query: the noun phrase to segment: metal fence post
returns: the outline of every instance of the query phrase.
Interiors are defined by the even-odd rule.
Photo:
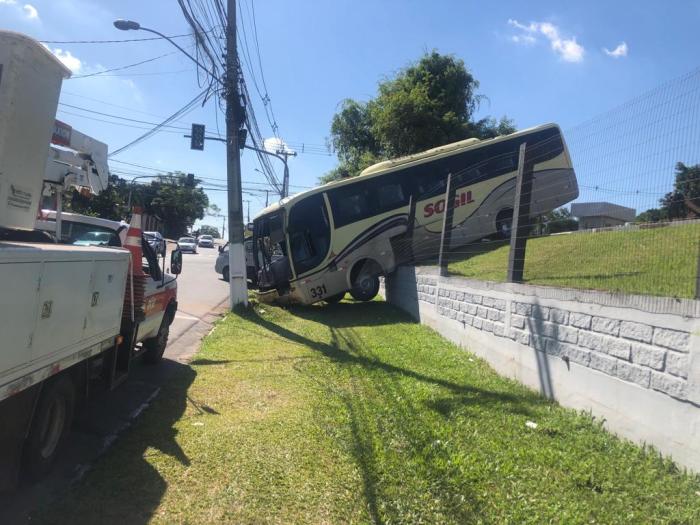
[[[700,239],[698,242],[698,248],[697,265],[696,276],[695,299],[699,299],[700,301]]]
[[[441,235],[439,258],[438,264],[440,269],[440,276],[447,276],[447,268],[449,259],[445,253],[446,249],[448,252],[450,247],[454,211],[455,197],[455,185],[453,182],[452,175],[450,172],[447,177],[447,185],[445,195],[445,212],[443,216],[443,221]]]
[[[510,248],[507,273],[507,282],[523,282],[527,237],[530,224],[530,213],[532,189],[532,165],[526,159],[527,143],[520,144],[518,163],[518,169],[516,181],[516,191],[514,203],[513,219],[511,231]]]

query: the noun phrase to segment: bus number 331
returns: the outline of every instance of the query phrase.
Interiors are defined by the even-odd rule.
[[[318,286],[312,287],[310,289],[311,296],[314,298],[320,298],[327,294],[327,292],[325,284],[323,284]]]

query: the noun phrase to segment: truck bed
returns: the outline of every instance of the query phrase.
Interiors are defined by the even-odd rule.
[[[119,333],[130,255],[128,251],[119,248],[83,247],[65,245],[9,242],[0,242],[0,400],[24,389],[71,364],[87,358],[110,347]]]

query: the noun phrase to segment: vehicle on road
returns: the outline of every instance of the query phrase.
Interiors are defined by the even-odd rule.
[[[178,245],[183,253],[188,252],[196,254],[197,252],[197,243],[195,239],[191,237],[181,237],[178,241]]]
[[[159,255],[165,257],[167,248],[167,245],[165,240],[161,233],[156,231],[150,231],[142,233],[147,240],[152,249]]]
[[[559,127],[552,123],[488,140],[468,139],[402,158],[381,162],[367,168],[357,177],[334,182],[285,199],[263,210],[254,220],[255,263],[260,291],[276,292],[280,299],[309,304],[319,301],[336,302],[348,291],[357,300],[371,300],[379,291],[379,277],[390,273],[401,263],[437,258],[442,230],[448,174],[456,188],[450,247],[455,248],[494,234],[509,235],[513,214],[520,145],[526,143],[533,174],[530,217],[544,214],[578,197],[578,187],[572,163]]]
[[[257,287],[257,275],[255,265],[253,258],[253,243],[252,238],[247,238],[244,243],[246,266],[246,277],[253,287]],[[229,265],[229,244],[228,242],[224,245],[219,247],[219,254],[215,262],[215,271],[222,275],[223,279],[228,282],[230,278]]]
[[[212,236],[210,235],[201,235],[198,239],[198,244],[200,247],[213,248],[214,246],[214,241]]]
[[[102,381],[111,389],[127,379],[131,360],[138,356],[153,364],[161,359],[177,307],[175,277],[181,271],[182,253],[175,249],[170,256],[170,276],[160,269],[156,253],[141,234],[141,210],[134,209],[129,225],[114,221],[112,230],[94,222],[100,219],[72,215],[64,224],[61,210],[62,194],[69,189],[93,195],[105,189],[108,183],[107,146],[55,119],[61,84],[71,72],[40,43],[22,34],[0,30],[0,255],[0,485],[0,491],[15,485],[21,467],[32,477],[40,477],[49,470],[70,428],[75,407],[86,398],[93,382]],[[42,229],[38,229],[37,214],[42,198],[57,197],[52,223],[48,214],[42,214]]]

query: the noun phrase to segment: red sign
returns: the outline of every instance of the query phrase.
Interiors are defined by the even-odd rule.
[[[55,120],[55,124],[53,134],[51,139],[51,143],[62,146],[70,146],[72,130],[72,127],[58,120]]]
[[[427,204],[424,208],[424,217],[429,217],[435,214],[442,214],[445,210],[445,199],[443,198],[434,203]],[[472,191],[470,190],[461,193],[455,196],[455,201],[454,206],[457,207],[471,203],[474,201],[472,197]]]

